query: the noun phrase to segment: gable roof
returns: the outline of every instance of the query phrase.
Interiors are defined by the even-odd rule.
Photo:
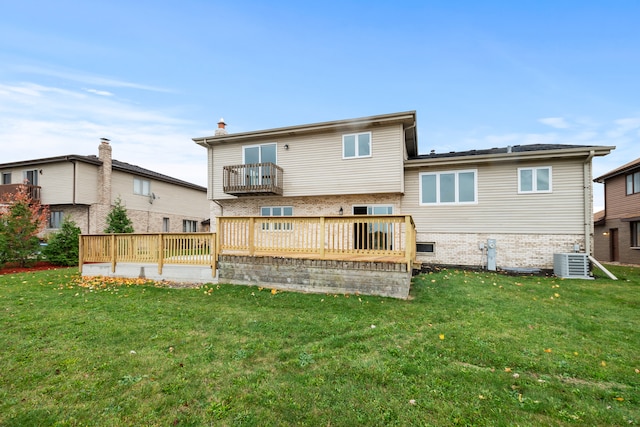
[[[526,145],[517,145],[498,148],[460,151],[461,152],[435,153],[425,154],[412,157],[405,162],[405,166],[410,167],[412,166],[417,167],[427,165],[453,163],[473,163],[478,162],[512,160],[525,158],[530,159],[560,157],[587,156],[591,154],[595,156],[601,156],[609,154],[616,147],[612,146],[563,145],[565,144],[530,144]]]
[[[614,177],[618,175],[625,174],[635,169],[640,169],[640,158],[638,158],[609,172],[594,179],[595,182],[604,183],[605,180]]]
[[[201,191],[208,191],[205,187],[175,178],[134,165],[114,159],[112,159],[112,170],[115,170],[172,184]],[[94,155],[85,156],[72,154],[68,155],[51,157],[13,162],[0,164],[0,169],[14,168],[64,162],[72,162],[77,161],[94,165],[99,166],[103,163],[101,159]]]
[[[192,140],[200,145],[205,147],[228,142],[236,142],[250,140],[254,140],[258,138],[270,138],[330,131],[347,131],[352,132],[363,129],[380,126],[385,124],[402,123],[405,134],[405,145],[409,156],[416,156],[418,151],[417,141],[416,120],[416,111],[402,112],[348,119],[307,124],[262,130],[195,138]]]

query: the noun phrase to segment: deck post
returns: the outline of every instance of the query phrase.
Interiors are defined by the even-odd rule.
[[[248,239],[249,255],[252,256],[254,255],[255,249],[254,235],[255,223],[256,217],[250,217],[249,219],[248,232]]]
[[[408,214],[405,218],[405,236],[406,234],[405,243],[405,252],[407,267],[408,271],[411,272],[413,259],[413,248],[415,248],[415,230],[413,229],[412,218]]]
[[[323,259],[325,258],[325,217],[321,215],[320,220],[320,225],[319,242],[320,258]]]
[[[116,267],[116,252],[117,254],[116,247],[116,238],[115,234],[111,234],[111,263],[111,267],[112,273],[115,273]]]
[[[210,237],[210,251],[211,261],[212,273],[212,277],[216,278],[217,262],[217,238],[216,233],[212,233]]]
[[[79,250],[78,249],[79,256],[79,267],[80,275],[82,272],[84,254],[83,237],[84,236],[80,235],[78,236],[79,242],[78,240]]]
[[[164,261],[164,236],[161,232],[158,236],[159,241],[158,242],[158,274],[162,276],[162,272]]]

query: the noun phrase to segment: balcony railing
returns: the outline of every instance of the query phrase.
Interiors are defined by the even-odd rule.
[[[260,195],[283,195],[283,169],[274,163],[257,163],[255,164],[247,164],[228,166],[223,167],[223,192],[237,196]]]
[[[2,200],[9,196],[9,195],[14,194],[22,187],[26,187],[31,200],[36,201],[41,201],[41,187],[28,184],[4,184],[0,186],[0,200]]]

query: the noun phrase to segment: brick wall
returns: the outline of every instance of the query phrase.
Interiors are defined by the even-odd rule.
[[[582,235],[550,235],[528,234],[501,234],[463,233],[459,234],[433,233],[418,233],[416,241],[420,243],[435,243],[435,252],[431,254],[418,253],[418,260],[427,264],[478,266],[486,265],[486,250],[483,254],[479,247],[479,243],[486,243],[488,239],[496,239],[496,263],[498,268],[530,268],[553,269],[553,254],[572,252],[574,244],[579,244],[582,252],[584,251],[585,243]]]

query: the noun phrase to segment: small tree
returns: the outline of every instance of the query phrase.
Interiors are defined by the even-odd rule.
[[[107,217],[107,228],[103,231],[106,233],[133,233],[134,231],[132,221],[128,218],[127,214],[126,209],[122,204],[121,199],[118,197],[115,202],[114,206],[110,212]]]
[[[3,205],[0,209],[0,235],[2,236],[0,244],[0,261],[12,261],[17,262],[23,267],[34,261],[39,251],[39,240],[37,236],[45,227],[49,213],[48,208],[41,205],[38,200],[32,200],[26,186],[20,186],[17,192],[9,195],[0,201]]]
[[[78,265],[79,256],[79,237],[81,231],[74,221],[65,216],[59,232],[52,235],[46,247],[44,248],[43,253],[48,261],[55,265],[68,266]]]

